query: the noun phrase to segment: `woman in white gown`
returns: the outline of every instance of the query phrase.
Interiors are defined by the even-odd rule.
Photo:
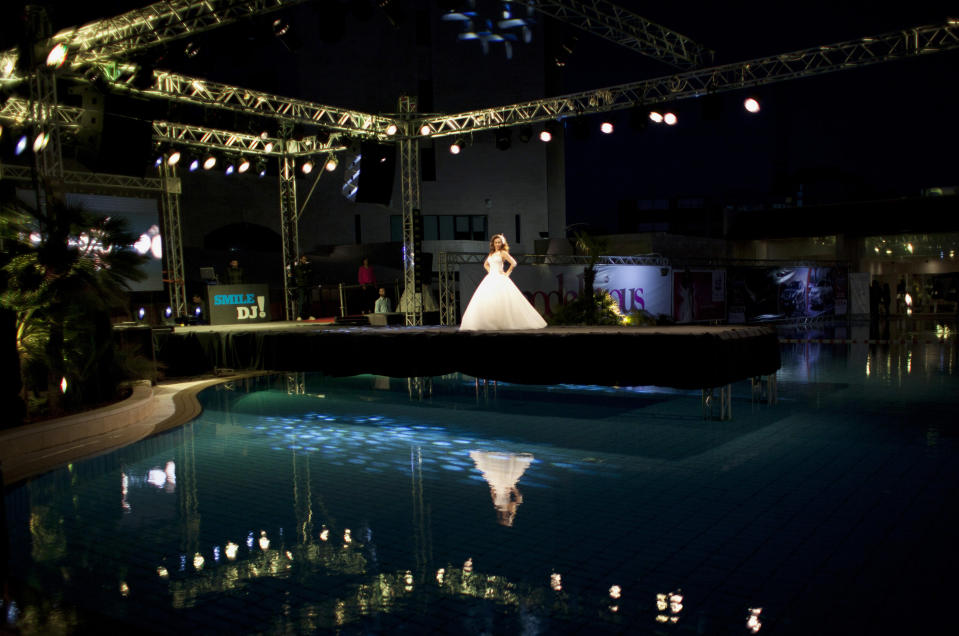
[[[483,265],[488,273],[477,287],[463,315],[460,330],[509,330],[536,329],[546,327],[546,322],[512,281],[510,277],[516,266],[516,261],[509,253],[509,248],[504,235],[496,233],[490,241],[490,252]],[[509,269],[504,270],[504,263],[509,263]]]

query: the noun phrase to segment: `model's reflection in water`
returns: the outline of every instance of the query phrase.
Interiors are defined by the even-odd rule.
[[[490,487],[492,499],[497,512],[498,522],[505,526],[512,526],[514,521],[517,509],[523,501],[522,496],[516,485],[535,458],[527,452],[518,454],[505,452],[471,451],[470,456],[473,460],[476,467],[480,471]]]

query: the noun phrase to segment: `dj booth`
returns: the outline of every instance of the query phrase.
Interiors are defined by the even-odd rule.
[[[216,284],[207,286],[207,305],[211,325],[225,325],[270,322],[270,313],[269,288],[267,284],[237,284],[233,285]]]

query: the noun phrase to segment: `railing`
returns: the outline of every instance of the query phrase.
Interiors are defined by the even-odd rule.
[[[357,313],[372,313],[379,287],[392,288],[393,295],[390,301],[395,312],[401,296],[400,279],[396,279],[390,284],[385,283],[369,285],[339,283],[338,288],[340,311],[341,317]],[[364,307],[360,311],[356,311],[357,305]],[[367,292],[370,288],[373,292]],[[353,310],[349,310],[352,304]]]

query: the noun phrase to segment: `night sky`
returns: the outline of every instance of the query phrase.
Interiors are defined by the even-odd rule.
[[[762,113],[749,116],[741,107],[745,92],[724,93],[718,120],[704,121],[701,100],[685,100],[671,105],[681,122],[676,127],[649,126],[643,132],[630,127],[626,110],[614,115],[615,135],[598,134],[599,117],[588,117],[589,136],[583,139],[567,133],[567,218],[569,224],[586,223],[596,230],[615,231],[619,202],[698,198],[711,201],[744,202],[794,196],[802,183],[807,203],[878,199],[914,195],[925,187],[959,185],[954,149],[959,143],[957,76],[959,54],[955,51],[817,77],[778,83],[750,91],[762,99]],[[171,59],[165,67],[236,84],[330,104],[388,112],[404,84],[415,86],[413,77],[390,77],[388,62],[392,40],[408,43],[414,20],[412,11],[398,29],[390,29],[380,12],[364,22],[348,16],[344,36],[334,43],[309,41],[294,55],[273,41],[240,51],[243,31],[224,28],[213,40],[221,50],[215,56],[203,56],[190,67]],[[959,18],[954,2],[897,3],[884,8],[873,2],[725,2],[644,3],[626,0],[619,4],[686,35],[714,50],[717,65],[944,21],[951,14]],[[574,29],[579,39],[565,69],[540,69],[553,57],[519,47],[512,63],[496,55],[481,56],[473,43],[456,43],[451,32],[434,32],[434,38],[449,38],[449,47],[463,55],[462,71],[473,80],[468,95],[436,95],[437,107],[478,102],[475,107],[510,103],[542,88],[545,75],[554,95],[672,74],[670,67]],[[49,3],[55,29],[122,12],[146,4],[118,0],[90,3],[58,1]],[[338,79],[321,95],[316,94],[314,77],[325,73]],[[4,47],[12,45],[11,22],[6,20],[1,32]],[[521,73],[539,73],[526,87]],[[535,37],[545,38],[539,26]]]

